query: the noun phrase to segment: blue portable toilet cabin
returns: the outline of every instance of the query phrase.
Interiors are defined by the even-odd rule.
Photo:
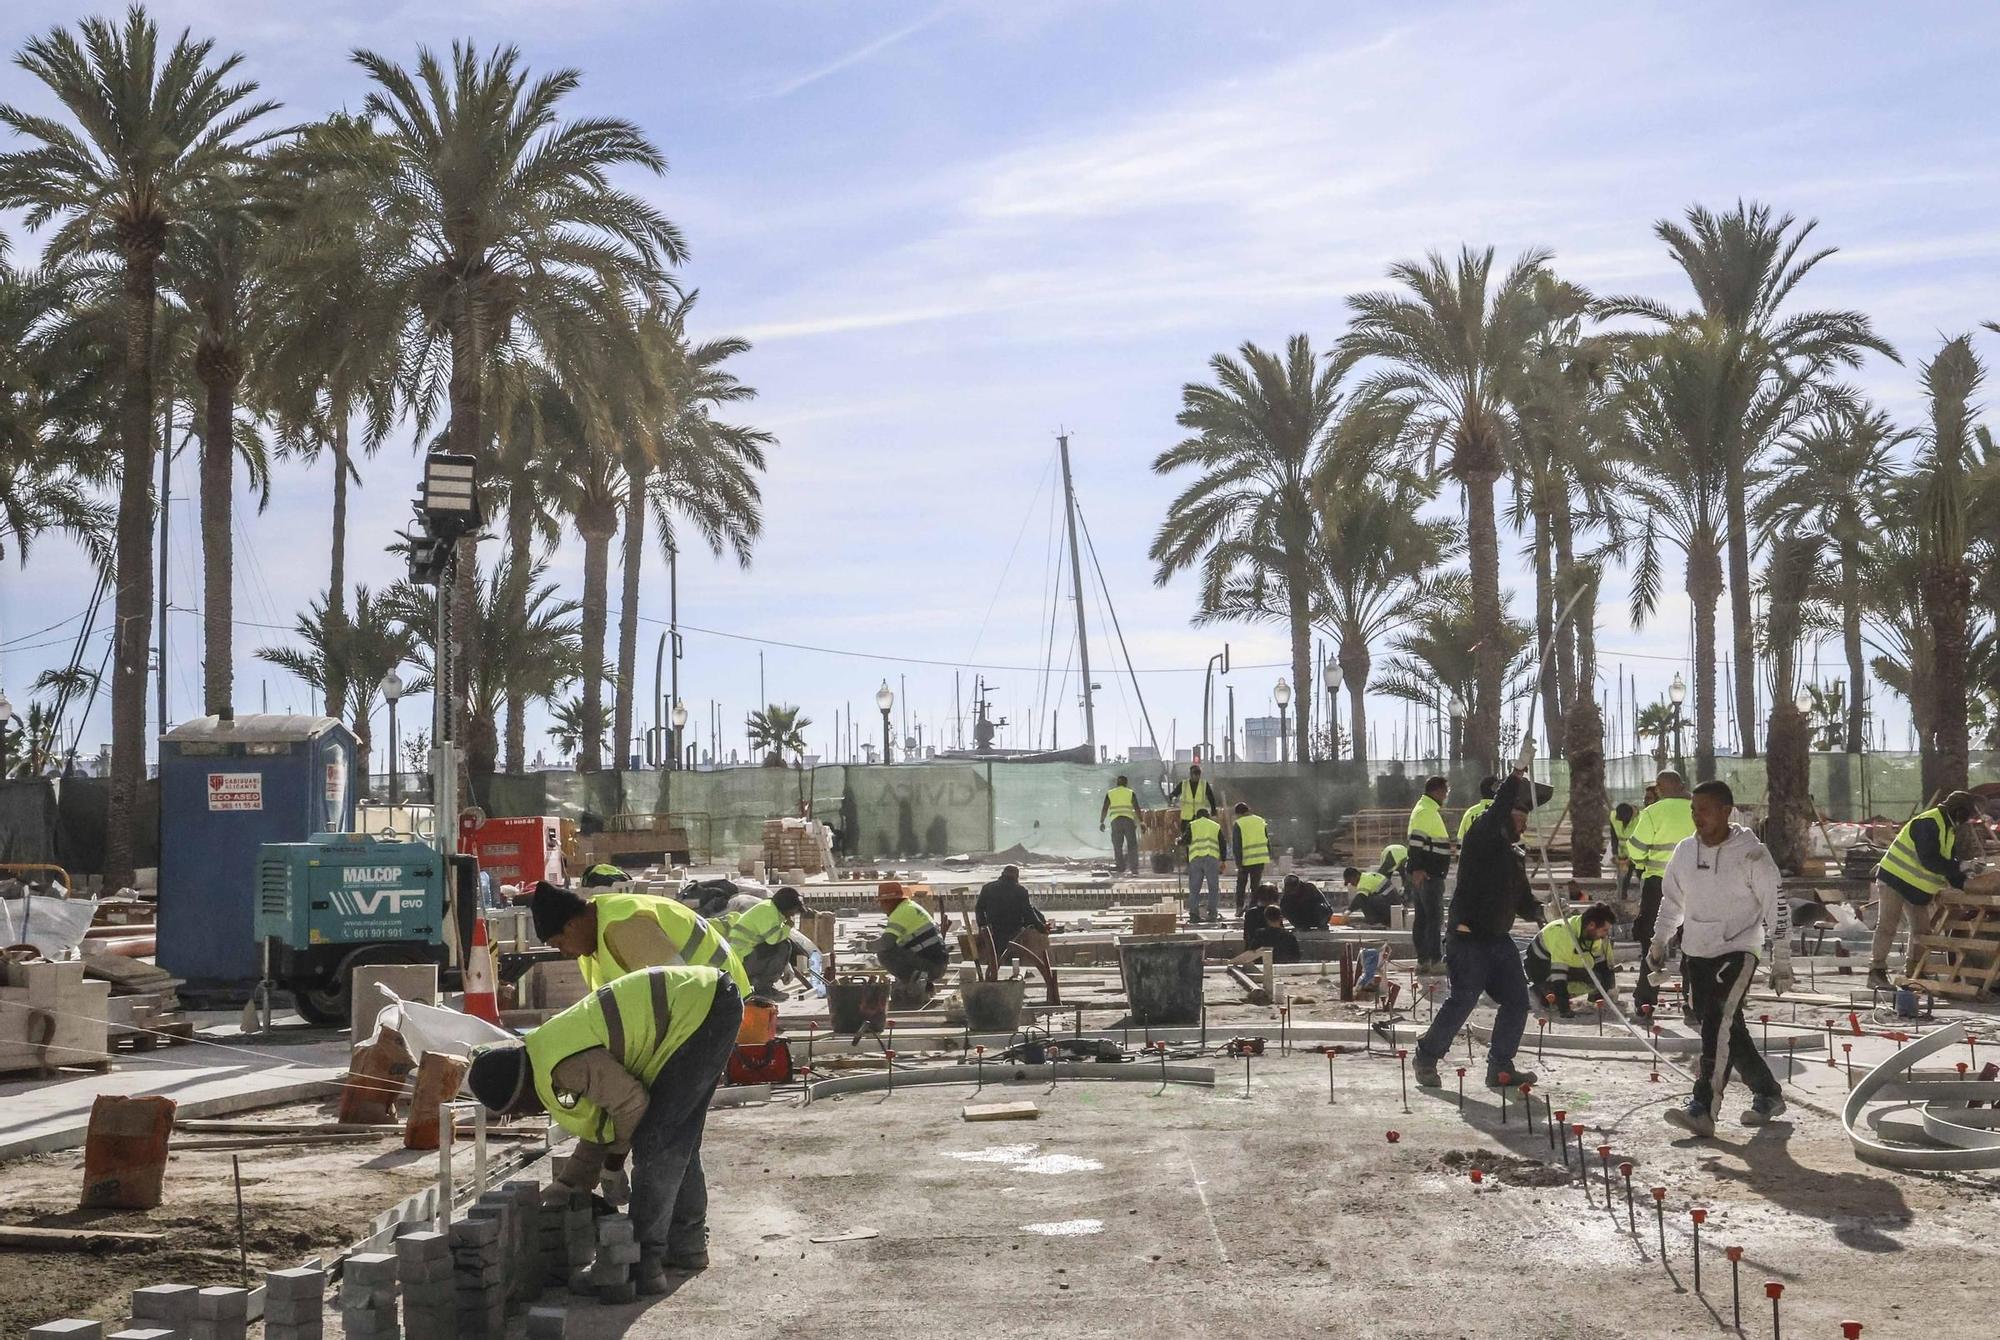
[[[354,734],[333,718],[303,715],[250,715],[231,718],[204,717],[182,723],[160,738],[160,860],[158,882],[157,961],[162,968],[196,986],[253,983],[261,976],[261,957],[253,930],[256,862],[263,844],[301,842],[313,833],[353,831],[356,799],[352,782],[356,744]]]

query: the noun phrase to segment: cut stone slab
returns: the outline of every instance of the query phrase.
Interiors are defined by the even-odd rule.
[[[965,1104],[962,1109],[962,1119],[969,1122],[1035,1120],[1040,1117],[1040,1108],[1032,1101],[1020,1101],[982,1104]]]

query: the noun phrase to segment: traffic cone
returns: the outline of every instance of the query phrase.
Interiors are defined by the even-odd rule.
[[[494,969],[484,917],[475,919],[475,930],[463,977],[463,1012],[497,1025],[501,1022],[498,1013]]]

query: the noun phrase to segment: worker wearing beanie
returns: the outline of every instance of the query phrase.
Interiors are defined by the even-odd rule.
[[[685,964],[714,967],[730,976],[740,994],[750,994],[750,979],[721,931],[677,900],[637,893],[604,893],[585,899],[572,891],[543,881],[538,883],[529,902],[536,935],[566,958],[576,960],[587,985],[597,989],[625,974],[652,967]]]
[[[478,1047],[471,1054],[466,1083],[474,1096],[496,1115],[526,1115],[542,1112],[579,1141],[544,1197],[553,1204],[594,1187],[603,1169],[633,1158],[631,1214],[642,1254],[634,1282],[645,1295],[667,1292],[667,1271],[697,1271],[707,1268],[707,1192],[700,1154],[706,1111],[736,1042],[744,1008],[735,983],[712,967],[652,967],[619,977],[527,1034],[526,1039]]]
[[[1945,887],[1964,888],[1966,873],[1956,853],[1956,830],[1975,816],[1978,802],[1969,792],[1954,791],[1939,805],[1918,813],[1901,828],[1875,871],[1874,892],[1878,907],[1868,981],[1870,988],[1884,990],[1892,986],[1887,974],[1887,960],[1900,923],[1907,919],[1911,928],[1905,966],[1905,975],[1913,975],[1921,952],[1921,939],[1930,932],[1933,900]]]
[[[780,979],[803,952],[808,958],[812,950],[800,946],[801,937],[792,928],[805,907],[801,896],[795,888],[782,887],[769,899],[756,899],[744,910],[727,912],[716,924],[725,931],[731,949],[749,977],[751,996],[771,997]]]

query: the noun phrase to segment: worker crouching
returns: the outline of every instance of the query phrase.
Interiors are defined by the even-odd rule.
[[[642,1255],[634,1282],[644,1295],[666,1293],[668,1271],[695,1272],[707,1268],[707,1192],[700,1151],[708,1107],[734,1046],[744,1010],[735,983],[712,967],[654,967],[627,974],[559,1013],[518,1041],[483,1046],[473,1051],[466,1081],[473,1096],[498,1116],[544,1113],[579,1142],[544,1197],[552,1203],[594,1188],[602,1171],[631,1157],[631,1212]]]
[[[1612,935],[1616,915],[1610,905],[1600,902],[1573,916],[1544,927],[1524,952],[1524,961],[1534,1000],[1549,1002],[1563,1018],[1572,1017],[1576,1001],[1600,999],[1612,980],[1615,962]]]
[[[906,999],[929,1000],[935,981],[948,965],[949,951],[936,920],[922,904],[907,895],[897,882],[885,882],[878,886],[878,905],[888,918],[885,929],[871,947],[878,962],[895,980],[896,993]]]
[[[748,907],[725,914],[718,922],[726,934],[731,951],[738,957],[749,980],[751,996],[770,999],[777,996],[779,983],[787,972],[799,972],[803,977],[802,965],[809,962],[814,946],[793,928],[804,909],[803,898],[795,888],[781,887],[768,899],[750,899]]]

